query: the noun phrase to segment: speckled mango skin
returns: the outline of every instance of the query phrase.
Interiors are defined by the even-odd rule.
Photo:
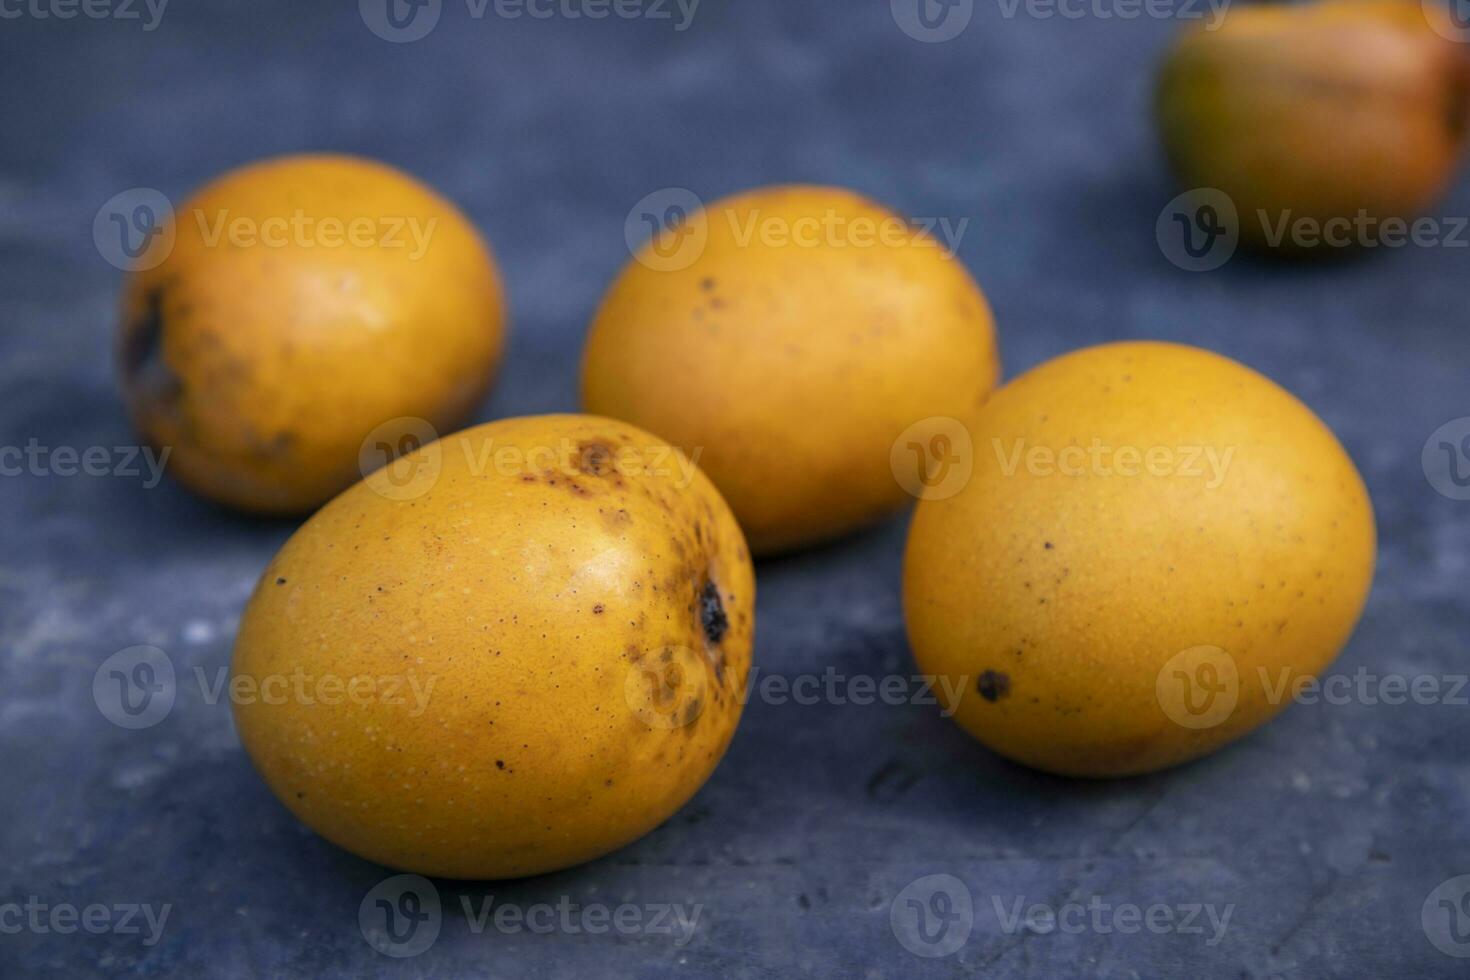
[[[904,562],[904,603],[911,644],[922,672],[947,675],[959,696],[954,717],[970,734],[1008,758],[1054,773],[1094,778],[1160,770],[1210,752],[1266,722],[1291,700],[1267,696],[1285,670],[1292,683],[1327,668],[1351,634],[1368,594],[1375,562],[1376,528],[1363,480],[1331,432],[1291,394],[1242,365],[1204,350],[1162,343],[1128,342],[1085,349],[1048,362],[1004,385],[972,423],[976,465],[968,485],[951,499],[922,501],[916,509]],[[1172,657],[1198,646],[1217,646],[1233,658],[1239,673],[1239,699],[1230,715],[1207,729],[1180,725],[1167,711],[1156,684]],[[1182,454],[1149,470],[1113,454],[1099,465],[1069,463],[1069,476],[1040,463],[1014,465],[1016,440],[1057,452],[1070,445],[1091,446],[1096,438],[1104,447],[1218,447],[1217,459],[1235,447],[1221,479],[1196,477]]]
[[[629,447],[659,447],[660,441],[623,423],[586,416],[512,418],[462,431],[393,464],[413,469],[438,447],[438,479],[412,499],[391,499],[375,491],[372,476],[331,501],[295,534],[265,570],[243,618],[234,655],[233,676],[259,679],[286,674],[417,677],[420,690],[435,678],[425,709],[413,718],[413,704],[258,703],[235,702],[235,718],[244,747],[276,795],[309,827],[357,855],[403,870],[458,879],[505,878],[548,872],[599,857],[647,833],[675,812],[709,778],[736,729],[750,665],[755,595],[752,566],[738,526],[708,478],[629,474],[607,463]],[[578,446],[576,465],[481,466],[495,451],[563,445]],[[683,675],[668,675],[669,649]]]
[[[1287,239],[1275,247],[1257,212],[1264,210],[1273,229],[1284,215],[1324,223],[1335,218],[1353,219],[1362,211],[1376,219],[1410,219],[1427,211],[1444,193],[1462,157],[1470,124],[1470,50],[1437,34],[1426,20],[1433,12],[1414,0],[1320,0],[1301,4],[1274,3],[1231,7],[1216,30],[1197,26],[1184,30],[1167,55],[1158,78],[1156,106],[1163,142],[1182,187],[1220,189],[1232,198],[1240,215],[1242,241],[1258,249],[1305,253],[1313,247]]]
[[[973,410],[993,389],[999,371],[992,316],[984,296],[966,270],[935,238],[863,244],[842,229],[902,220],[890,210],[849,191],[830,187],[793,185],[760,189],[717,201],[689,220],[709,234],[703,252],[685,269],[652,268],[635,257],[612,284],[592,324],[583,357],[582,388],[585,410],[624,419],[661,435],[694,454],[729,502],[757,555],[788,551],[861,528],[910,501],[890,471],[890,447],[907,426],[931,416],[953,416]],[[782,243],[748,231],[754,224],[799,232],[802,222],[832,215],[837,232]]]
[[[122,390],[135,425],[151,444],[172,447],[168,468],[185,484],[205,497],[248,511],[285,514],[309,512],[361,477],[357,459],[362,442],[376,426],[398,417],[422,417],[443,432],[461,425],[486,393],[499,366],[506,328],[503,292],[494,257],[478,233],[453,205],[409,176],[378,162],[344,156],[306,155],[265,160],[223,175],[176,209],[173,250],[159,266],[132,274],[126,286],[118,345]],[[382,221],[355,244],[326,222]],[[236,228],[261,231],[270,240],[234,245],[222,230],[225,215]],[[279,220],[299,215],[312,223],[284,231]]]

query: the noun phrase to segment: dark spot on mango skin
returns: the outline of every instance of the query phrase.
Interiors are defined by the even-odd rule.
[[[280,586],[286,584],[287,579],[283,577],[277,577],[276,581],[276,585]]]
[[[700,621],[707,640],[714,645],[718,645],[728,631],[729,623],[717,586],[711,581],[706,581],[699,595],[699,609]]]
[[[1011,686],[1008,674],[992,670],[986,670],[980,676],[977,683],[977,692],[987,701],[993,703],[1009,695]]]
[[[143,308],[126,334],[120,354],[125,380],[147,397],[164,401],[176,399],[182,391],[182,383],[165,361],[163,354],[163,341],[165,325],[164,305],[164,289],[160,287],[149,292],[145,298]]]
[[[1447,105],[1447,128],[1453,141],[1459,143],[1470,131],[1470,64],[1462,64],[1455,80],[1456,84],[1451,85]]]
[[[584,475],[602,477],[613,471],[613,448],[605,442],[594,440],[579,442],[576,463],[577,470]]]
[[[686,707],[685,714],[681,726],[682,730],[687,734],[692,733],[694,725],[700,716],[703,708],[702,700],[696,697],[692,699]]]

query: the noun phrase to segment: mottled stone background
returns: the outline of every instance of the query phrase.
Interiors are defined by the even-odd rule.
[[[1301,704],[1239,746],[1177,771],[1123,782],[1075,783],[1031,773],[993,757],[926,706],[751,704],[727,758],[694,802],[648,838],[591,865],[531,881],[437,885],[446,913],[438,940],[418,958],[392,960],[369,949],[358,927],[358,903],[387,873],[314,837],[275,801],[240,751],[225,704],[210,704],[189,677],[227,665],[233,632],[255,577],[293,525],[240,518],[194,499],[170,481],[50,475],[0,477],[0,902],[172,904],[160,942],[125,933],[0,932],[0,976],[637,977],[1465,976],[1467,965],[1430,944],[1420,913],[1435,886],[1470,869],[1470,708],[1461,705]],[[1421,447],[1441,423],[1470,413],[1469,250],[1405,248],[1350,262],[1285,267],[1239,258],[1209,275],[1176,270],[1155,245],[1155,219],[1173,193],[1147,122],[1150,72],[1176,23],[1163,19],[1033,17],[981,0],[965,32],[947,43],[919,43],[899,29],[886,1],[703,0],[686,31],[674,19],[472,18],[464,0],[445,0],[439,25],[422,41],[392,45],[371,33],[352,0],[177,1],[150,32],[142,20],[20,17],[0,20],[0,445],[115,447],[133,442],[113,385],[109,350],[120,274],[99,255],[90,228],[102,203],[128,188],[152,187],[177,200],[214,173],[259,156],[321,147],[378,156],[418,174],[459,202],[495,243],[509,283],[514,329],[505,375],[480,417],[573,409],[580,338],[600,293],[626,257],[623,220],[640,197],[672,185],[710,197],[761,183],[798,180],[848,184],[916,215],[970,220],[960,253],[994,302],[1008,376],[1072,347],[1119,338],[1163,338],[1203,345],[1242,360],[1293,389],[1338,432],[1374,493],[1382,544],[1376,585],[1361,627],[1333,671],[1444,677],[1467,672],[1469,506],[1436,493],[1421,468]],[[757,661],[764,673],[910,673],[898,602],[903,518],[839,544],[761,567]],[[694,936],[472,931],[458,905],[493,895],[496,903],[702,903]],[[993,904],[1090,902],[1235,906],[1225,936],[1004,928]],[[161,646],[184,678],[169,717],[141,732],[113,726],[93,704],[92,675],[108,655],[137,643]],[[889,904],[913,879],[956,875],[974,898],[973,932],[952,956],[921,959],[895,938]],[[1440,213],[1470,214],[1470,188],[1462,184]]]

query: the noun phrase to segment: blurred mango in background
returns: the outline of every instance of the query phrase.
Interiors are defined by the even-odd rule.
[[[1309,3],[1230,7],[1221,24],[1184,31],[1168,52],[1158,79],[1156,108],[1164,146],[1177,177],[1187,187],[1224,191],[1237,208],[1242,242],[1257,249],[1300,253],[1359,244],[1389,221],[1407,222],[1433,208],[1454,177],[1470,130],[1470,29],[1458,30],[1446,8],[1416,0],[1319,0]]]

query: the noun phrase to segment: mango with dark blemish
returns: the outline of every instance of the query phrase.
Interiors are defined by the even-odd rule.
[[[1470,46],[1450,40],[1455,30],[1441,6],[1409,0],[1319,0],[1300,4],[1271,3],[1231,7],[1219,25],[1196,25],[1182,33],[1167,55],[1157,82],[1156,107],[1165,149],[1182,186],[1223,190],[1236,206],[1243,241],[1256,247],[1296,251],[1384,240],[1384,221],[1419,216],[1440,198],[1460,162],[1470,128]]]
[[[360,453],[373,430],[401,416],[425,420],[442,432],[461,425],[486,393],[500,362],[506,326],[502,288],[494,257],[480,235],[454,205],[399,170],[369,160],[327,155],[286,157],[249,165],[217,179],[176,209],[173,234],[153,239],[168,255],[127,282],[119,340],[121,383],[134,424],[152,444],[171,447],[170,469],[185,485],[217,501],[252,511],[293,514],[313,509],[361,477]]]
[[[310,827],[354,853],[399,869],[454,878],[503,878],[551,871],[601,856],[649,832],[683,805],[714,771],[738,724],[750,669],[755,595],[752,564],[736,521],[708,479],[656,438],[618,421],[564,415],[508,419],[450,435],[393,465],[423,478],[395,483],[391,469],[377,472],[325,506],[290,539],[265,571],[241,622],[231,683],[277,696],[233,698],[238,731],[250,756],[277,796]]]
[[[627,420],[669,439],[693,456],[725,495],[757,554],[789,550],[858,529],[912,500],[890,470],[891,448],[906,428],[921,418],[967,414],[986,399],[999,374],[991,310],[979,288],[952,251],[965,225],[911,222],[854,192],[830,187],[786,186],[760,189],[712,203],[676,229],[650,242],[627,264],[604,298],[590,330],[581,373],[586,410]]]
[[[904,604],[910,640],[921,671],[941,677],[936,689],[963,728],[1002,755],[1053,773],[1115,777],[1159,769],[1208,753],[1260,726],[1290,703],[1295,687],[1324,670],[1347,641],[1363,608],[1375,568],[1376,534],[1370,499],[1356,468],[1331,431],[1290,393],[1239,363],[1196,348],[1131,341],[1081,350],[1046,363],[1004,385],[969,423],[975,453],[969,482],[952,497],[919,502],[904,559]]]

